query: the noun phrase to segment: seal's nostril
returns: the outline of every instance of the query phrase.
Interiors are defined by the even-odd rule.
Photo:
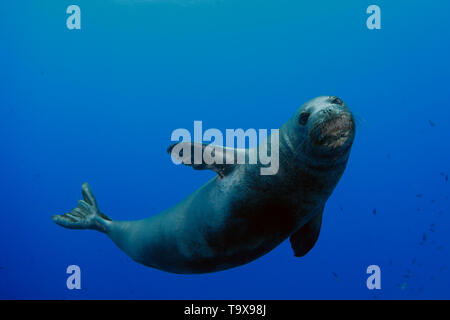
[[[335,104],[342,105],[344,104],[342,100],[340,98],[336,97],[332,97],[331,99],[331,103]]]
[[[299,117],[299,124],[303,126],[307,123],[310,116],[310,113],[308,112],[302,112]]]

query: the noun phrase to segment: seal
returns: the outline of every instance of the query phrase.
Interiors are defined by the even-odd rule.
[[[79,200],[78,206],[69,213],[52,216],[53,221],[63,227],[74,229],[94,229],[107,234],[116,245],[136,261],[144,265],[172,273],[189,274],[216,272],[246,264],[266,254],[289,237],[295,256],[302,257],[312,248],[318,239],[325,204],[345,170],[355,135],[355,123],[352,113],[342,100],[333,96],[323,96],[312,100],[300,107],[290,120],[279,129],[279,169],[275,175],[260,175],[261,164],[226,164],[214,169],[211,165],[191,165],[195,169],[212,169],[219,174],[206,183],[184,200],[161,213],[139,221],[114,221],[100,211],[95,198],[87,183],[82,184],[83,200]],[[261,147],[261,143],[257,148],[234,150],[237,154],[243,152],[248,154]],[[192,148],[206,148],[202,143],[190,143]],[[183,163],[187,162],[181,153],[177,155]],[[219,146],[214,152],[225,152]],[[271,151],[271,143],[267,142],[266,147]],[[168,148],[173,155],[174,145]]]

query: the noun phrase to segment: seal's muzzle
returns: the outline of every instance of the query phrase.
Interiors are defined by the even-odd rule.
[[[328,153],[334,153],[338,151],[342,151],[347,149],[352,145],[355,129],[355,125],[353,117],[349,110],[339,98],[335,98],[335,102],[317,112],[309,133],[312,144],[323,152]]]

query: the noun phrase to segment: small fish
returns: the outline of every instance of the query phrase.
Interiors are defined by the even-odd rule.
[[[434,229],[435,225],[434,223],[430,225],[430,232],[435,232],[435,227]]]
[[[400,285],[400,289],[402,290],[405,290],[407,286],[407,283],[403,283]]]
[[[417,194],[416,195],[417,198],[422,198],[423,196],[423,194],[421,193]]]
[[[407,274],[403,275],[405,276],[403,277],[408,279],[414,277],[414,273],[410,270],[409,271],[408,269]]]
[[[372,213],[374,214],[372,215],[376,215],[377,214],[377,210],[378,209],[374,208]]]
[[[447,183],[449,178],[447,174],[445,177],[445,180]]]
[[[422,237],[422,243],[421,241],[420,245],[423,246],[427,240],[427,235],[425,232]]]
[[[437,125],[431,120],[429,120],[429,125],[430,123],[431,127],[435,127]]]
[[[335,272],[332,272],[333,275],[335,279],[339,279],[339,275]]]

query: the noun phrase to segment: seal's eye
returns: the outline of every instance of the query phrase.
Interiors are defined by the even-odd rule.
[[[303,126],[307,123],[310,116],[310,113],[308,112],[302,112],[299,117],[299,124]]]
[[[341,105],[343,105],[343,102],[340,98],[336,97],[332,97],[331,102],[331,103]]]

